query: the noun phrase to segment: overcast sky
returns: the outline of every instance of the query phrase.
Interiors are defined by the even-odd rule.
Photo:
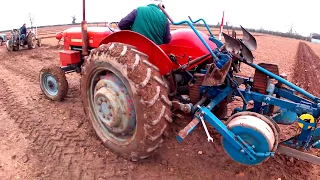
[[[293,0],[268,0],[264,1],[246,0],[229,0],[225,1],[207,0],[199,0],[195,1],[189,0],[164,0],[163,2],[169,14],[175,21],[179,21],[187,19],[189,14],[193,19],[204,18],[210,24],[217,24],[221,19],[223,9],[225,12],[225,21],[227,21],[232,25],[236,25],[251,28],[260,28],[277,31],[287,32],[293,24],[293,30],[302,35],[308,35],[313,32],[320,32],[320,23],[316,20],[319,16],[320,0],[305,0],[301,1]],[[1,11],[0,20],[0,30],[6,30],[20,27],[25,21],[29,27],[30,23],[27,13],[31,12],[34,16],[37,25],[63,24],[72,22],[72,16],[75,15],[77,19],[76,22],[81,22],[82,18],[82,0],[14,0],[13,2],[9,1],[0,2]],[[146,4],[147,0],[87,0],[86,9],[86,17],[88,22],[96,21],[118,21],[133,9],[140,5]]]

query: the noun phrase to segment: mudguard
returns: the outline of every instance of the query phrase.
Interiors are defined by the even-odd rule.
[[[126,30],[121,30],[123,31],[116,32],[111,34],[102,40],[98,45],[107,44],[110,42],[118,42],[131,45],[136,47],[138,51],[145,53],[149,57],[149,61],[154,65],[158,67],[161,75],[167,74],[168,72],[172,71],[173,67],[173,63],[169,58],[165,52],[157,45],[147,38],[140,34],[132,31]]]

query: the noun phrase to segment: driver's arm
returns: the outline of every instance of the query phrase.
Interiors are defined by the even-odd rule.
[[[133,11],[129,13],[126,17],[122,18],[120,22],[118,23],[118,27],[122,30],[130,30],[133,24],[136,17],[137,11],[137,9],[134,9]]]

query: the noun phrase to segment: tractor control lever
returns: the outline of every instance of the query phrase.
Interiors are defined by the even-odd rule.
[[[170,21],[172,24],[174,22],[168,14],[165,9],[163,4],[159,3],[161,4],[158,4],[158,6],[161,10],[166,16]]]

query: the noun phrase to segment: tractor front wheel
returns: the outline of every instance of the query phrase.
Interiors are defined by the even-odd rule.
[[[149,157],[164,142],[164,135],[172,121],[170,108],[171,103],[168,99],[167,90],[158,69],[148,61],[148,56],[138,51],[132,46],[119,43],[109,43],[91,51],[91,53],[82,67],[81,88],[83,105],[86,114],[90,120],[97,134],[107,148],[120,155],[133,161],[137,161]]]
[[[66,79],[65,73],[63,72],[59,66],[52,65],[54,66],[50,66],[42,68],[40,72],[40,87],[46,98],[50,100],[57,101],[61,101],[66,97],[68,90],[68,83]]]
[[[7,50],[10,52],[14,50],[13,46],[13,42],[11,40],[7,40],[6,43]]]

